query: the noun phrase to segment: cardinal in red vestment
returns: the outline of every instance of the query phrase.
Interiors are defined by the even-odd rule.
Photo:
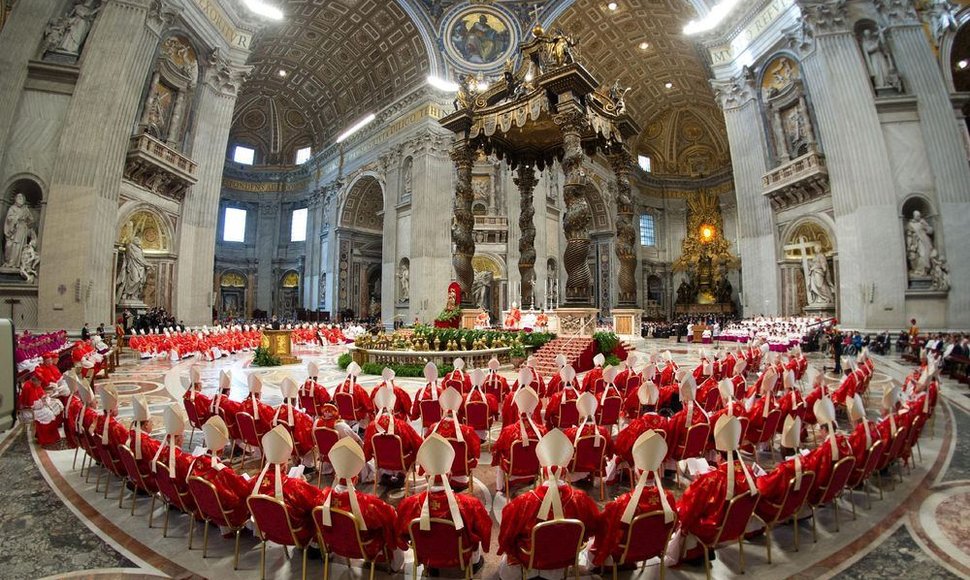
[[[635,465],[632,450],[635,443],[642,434],[652,430],[665,435],[665,438],[669,438],[668,429],[668,419],[656,412],[659,398],[659,391],[653,381],[644,381],[635,393],[638,405],[634,413],[628,406],[628,417],[634,417],[625,428],[620,431],[616,438],[615,449],[619,460],[629,466]],[[636,413],[641,413],[638,417]]]
[[[394,460],[398,458],[377,458],[373,439],[378,435],[392,435],[398,437],[401,443],[400,453],[403,455],[404,467],[409,468],[413,466],[417,452],[422,442],[421,437],[406,420],[393,414],[392,410],[396,400],[393,392],[390,388],[385,386],[377,391],[375,401],[378,411],[374,419],[366,428],[364,438],[364,451],[368,460],[375,459],[375,468],[382,472],[388,471],[382,467],[383,461]],[[401,475],[400,471],[389,471],[392,478]]]
[[[192,365],[189,370],[189,386],[183,396],[183,400],[186,407],[190,406],[194,407],[195,413],[199,420],[200,424],[204,424],[212,415],[211,407],[212,405],[212,398],[202,394],[202,382],[199,367]]]
[[[228,428],[221,417],[214,416],[206,421],[202,428],[207,449],[207,455],[197,458],[192,464],[189,476],[200,478],[213,485],[222,507],[227,521],[233,529],[241,527],[250,517],[246,500],[252,492],[255,481],[238,473],[230,466],[221,462],[221,455],[225,447],[231,440]],[[222,531],[224,535],[231,530],[223,527]]]
[[[580,393],[577,388],[576,373],[571,365],[567,365],[559,372],[560,382],[560,387],[558,392],[550,398],[546,410],[546,425],[551,428],[558,427],[563,429],[577,425],[579,417],[575,409],[575,402],[579,397]],[[573,407],[568,417],[562,412],[563,408]]]
[[[833,402],[829,397],[824,397],[814,404],[814,413],[820,425],[824,439],[806,458],[805,464],[815,472],[816,478],[809,496],[809,503],[818,503],[829,484],[835,463],[845,457],[853,456],[853,452],[846,437],[835,430],[835,407]]]
[[[451,386],[459,390],[462,394],[466,394],[471,389],[471,384],[469,375],[465,370],[465,362],[461,357],[453,359],[453,370],[444,376],[444,387]]]
[[[492,465],[501,468],[503,480],[509,472],[512,446],[517,440],[525,446],[533,445],[546,433],[546,429],[542,424],[535,421],[534,415],[539,403],[535,390],[527,386],[518,390],[515,394],[515,407],[519,412],[519,420],[505,424],[491,450],[492,458]]]
[[[144,475],[153,473],[152,464],[154,456],[161,443],[151,437],[152,423],[147,398],[142,394],[137,394],[132,397],[132,404],[133,414],[129,440],[127,444],[133,455],[140,472]],[[145,482],[150,486],[154,486],[153,477]],[[157,491],[155,488],[150,491]]]
[[[459,423],[458,412],[462,405],[463,401],[461,393],[452,387],[448,387],[442,394],[439,400],[443,416],[441,420],[432,425],[425,434],[426,438],[436,433],[453,445],[457,444],[464,445],[467,465],[467,470],[463,473],[453,473],[453,479],[466,487],[472,469],[477,467],[481,453],[481,440],[475,430],[470,426]],[[473,373],[482,373],[478,368]]]
[[[318,383],[319,371],[318,365],[315,362],[311,361],[307,363],[308,377],[299,390],[299,397],[305,411],[311,415],[316,416],[318,415],[322,406],[330,402],[331,398],[326,388]]]
[[[314,460],[313,419],[306,413],[296,408],[299,391],[299,386],[291,377],[285,377],[280,385],[284,401],[276,408],[272,425],[281,425],[289,431],[294,442],[297,457],[301,459],[305,465],[312,465]]]
[[[406,419],[409,417],[412,406],[412,402],[410,397],[406,391],[398,386],[394,381],[396,374],[391,368],[385,367],[382,372],[383,382],[376,386],[371,393],[371,401],[373,402],[379,390],[385,387],[390,388],[393,392],[395,399],[393,410],[394,416]]]
[[[242,411],[242,406],[240,402],[234,401],[229,398],[231,390],[231,376],[227,370],[220,371],[219,388],[219,392],[213,397],[210,409],[212,416],[218,415],[223,419],[229,430],[231,437],[234,441],[241,441],[241,436],[235,419],[236,413]]]
[[[512,389],[506,396],[503,402],[501,413],[503,426],[509,425],[515,422],[519,416],[520,412],[516,405],[516,394],[524,387],[530,387],[535,395],[539,392],[540,388],[535,381],[535,376],[530,368],[523,366],[518,370],[518,379],[513,385]],[[541,410],[538,406],[533,410],[532,421],[541,422]]]
[[[251,373],[248,378],[249,395],[245,400],[241,402],[240,408],[236,415],[241,412],[250,414],[255,422],[257,434],[260,437],[266,434],[273,426],[276,413],[273,407],[261,401],[261,394],[263,385],[261,377],[255,373]]]
[[[435,364],[429,361],[424,368],[424,375],[426,379],[426,383],[424,387],[415,394],[409,415],[410,420],[422,419],[422,425],[426,427],[433,423],[435,418],[440,415],[440,407],[435,409],[438,405],[438,399],[444,388],[438,383],[438,370]],[[422,406],[425,401],[428,401],[429,417],[423,417],[422,412]]]
[[[598,390],[602,389],[602,385],[598,384],[601,380],[603,375],[603,367],[605,363],[605,357],[602,353],[598,353],[593,360],[594,364],[594,368],[589,371],[583,378],[582,385],[582,390],[585,392],[592,392],[596,393]]]
[[[351,362],[348,367],[348,377],[335,388],[333,399],[344,420],[359,422],[364,427],[374,412],[374,404],[363,387],[358,384],[357,380],[361,372],[361,367],[355,362]]]

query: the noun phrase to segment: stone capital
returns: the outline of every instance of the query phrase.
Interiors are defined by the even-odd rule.
[[[878,12],[885,18],[888,27],[907,26],[920,26],[921,24],[917,11],[916,6],[912,0],[872,0],[872,2]]]
[[[748,67],[743,67],[741,73],[731,79],[723,80],[712,80],[711,85],[714,91],[715,98],[722,110],[730,110],[740,108],[750,101],[754,99],[757,93],[754,76]]]
[[[244,82],[250,73],[253,67],[234,63],[223,51],[217,48],[211,54],[207,64],[205,75],[205,82],[216,91],[225,96],[235,98]]]
[[[152,0],[149,6],[147,14],[146,25],[151,30],[157,34],[159,34],[173,22],[181,12],[181,7],[175,5],[169,0]]]
[[[803,21],[808,25],[815,36],[850,32],[846,0],[795,0],[800,9]]]

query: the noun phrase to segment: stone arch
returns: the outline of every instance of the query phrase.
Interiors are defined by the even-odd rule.
[[[944,31],[939,40],[939,54],[941,69],[950,91],[961,92],[970,90],[970,65],[963,68],[957,66],[961,60],[966,60],[970,63],[970,28],[967,24],[970,19],[970,9],[962,9],[955,17],[957,24],[956,30],[950,29]]]
[[[782,257],[778,264],[780,284],[782,314],[786,316],[794,316],[806,314],[823,315],[837,314],[839,299],[838,251],[834,225],[828,215],[822,214],[805,216],[790,223],[784,230],[779,240],[778,255]],[[817,302],[809,305],[809,270],[805,260],[812,261],[817,254],[817,249],[820,249],[828,269],[828,281],[834,301],[827,306],[819,306]],[[798,250],[794,246],[803,246]]]
[[[365,173],[356,179],[348,188],[339,216],[339,226],[356,229],[378,232],[383,230],[384,186],[375,174]]]
[[[825,251],[827,255],[834,255],[838,253],[837,240],[835,233],[835,224],[828,215],[820,214],[811,216],[805,216],[793,221],[785,227],[778,241],[777,255],[784,257],[785,253],[784,246],[798,239],[800,233],[808,233],[814,229],[828,240],[828,245]],[[809,241],[823,241],[810,238]]]
[[[116,244],[120,246],[126,244],[136,235],[141,238],[142,246],[146,253],[175,253],[174,232],[173,225],[166,216],[155,207],[144,203],[134,203],[123,206],[119,212],[119,218],[117,222],[117,229]]]
[[[233,269],[226,269],[219,275],[217,287],[218,296],[216,304],[220,317],[246,317],[250,311],[252,290],[249,278],[244,271]]]
[[[945,261],[945,252],[944,233],[942,229],[942,221],[931,198],[923,193],[912,193],[901,200],[899,207],[900,230],[903,237],[904,246],[907,250],[904,258],[904,262],[907,272],[911,271],[910,262],[909,246],[907,239],[910,220],[914,217],[914,212],[920,212],[921,217],[927,222],[932,229],[931,239],[933,250],[930,255],[935,255]]]

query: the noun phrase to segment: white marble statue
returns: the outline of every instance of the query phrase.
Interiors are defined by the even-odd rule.
[[[40,257],[36,247],[36,237],[32,235],[21,253],[19,268],[19,274],[29,283],[33,283],[37,277],[40,261]]]
[[[409,278],[409,266],[406,262],[401,264],[398,275],[399,285],[399,302],[409,302],[409,296],[410,283]]]
[[[128,244],[122,260],[121,268],[119,272],[117,285],[118,297],[120,301],[132,300],[141,301],[145,285],[147,281],[147,263],[141,245],[141,239],[136,235]]]
[[[809,305],[822,304],[831,304],[833,300],[832,284],[829,278],[829,272],[827,260],[823,253],[819,251],[815,253],[808,266],[809,274],[807,286]]]
[[[14,204],[8,208],[3,226],[4,246],[3,262],[1,267],[19,269],[21,262],[21,255],[30,240],[36,237],[35,220],[32,210],[26,204],[26,197],[19,192],[14,195]]]
[[[99,0],[76,0],[70,13],[64,20],[64,30],[59,42],[56,47],[58,51],[73,54],[78,54],[92,26],[94,20],[100,10]]]
[[[888,46],[882,33],[866,27],[862,33],[860,43],[873,84],[876,89],[899,88],[899,79],[892,61]]]
[[[934,290],[945,291],[949,290],[950,286],[948,267],[945,260],[940,258],[937,251],[933,249],[930,256],[930,276],[932,279],[932,287]]]
[[[931,264],[930,259],[935,250],[932,236],[934,232],[932,227],[918,210],[913,212],[912,218],[908,222],[906,226],[906,250],[910,276],[923,277],[929,275]]]
[[[475,303],[480,308],[487,309],[487,294],[493,278],[492,272],[486,270],[475,272],[472,291]]]

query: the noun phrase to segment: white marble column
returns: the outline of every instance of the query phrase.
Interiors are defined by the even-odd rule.
[[[413,154],[412,179],[414,194],[412,198],[410,276],[410,317],[417,317],[422,323],[431,323],[446,304],[447,288],[453,278],[451,231],[452,211],[441,202],[441,193],[453,192],[456,172],[449,155],[451,146],[450,138],[442,136],[429,129],[428,137],[419,144]]]
[[[119,190],[123,174],[125,155],[143,89],[164,22],[150,0],[105,1],[86,42],[81,60],[81,72],[72,97],[59,145],[51,184],[43,237],[44,241],[40,275],[39,324],[42,328],[76,328],[85,322],[112,322],[114,261],[113,245],[118,233],[117,214]],[[209,289],[211,267],[202,286]]]
[[[905,0],[900,0],[897,11],[884,11],[890,26],[889,39],[895,60],[907,90],[916,95],[920,126],[926,153],[933,176],[939,228],[936,233],[937,250],[947,260],[950,270],[951,289],[948,296],[947,327],[964,328],[970,326],[970,251],[966,251],[970,244],[970,175],[961,130],[949,99],[947,86],[932,47],[912,6]]]
[[[737,199],[738,232],[740,237],[738,251],[741,258],[742,280],[740,291],[742,298],[741,309],[744,316],[779,315],[779,283],[776,262],[774,216],[769,202],[763,195],[762,177],[767,171],[763,120],[757,104],[752,78],[745,73],[733,79],[713,82],[716,95],[723,111],[730,147]],[[679,252],[679,238],[672,241],[672,260]]]
[[[397,204],[400,197],[401,177],[401,154],[392,152],[381,157],[380,162],[384,176],[384,196],[382,252],[381,301],[381,320],[387,329],[393,327],[397,297],[397,264],[398,260],[397,251]]]
[[[183,202],[179,232],[178,259],[175,281],[174,315],[189,325],[211,324],[212,314],[210,281],[214,267],[219,203],[228,139],[236,97],[246,70],[227,61],[207,66],[205,82],[199,86],[200,93],[194,114],[195,126],[190,150],[192,159],[198,164],[198,182],[189,189]]]
[[[807,39],[805,53],[801,63],[804,80],[813,101],[818,137],[825,155],[830,178],[839,257],[839,280],[840,320],[849,327],[870,328],[895,328],[903,321],[905,304],[906,272],[903,238],[897,215],[895,185],[882,129],[875,107],[868,71],[851,30],[845,4],[836,1],[802,5],[803,18],[814,33],[814,41]],[[875,282],[875,293],[870,291]]]
[[[279,285],[273,263],[280,237],[280,223],[281,201],[279,194],[266,194],[265,198],[260,200],[257,227],[257,273],[256,308],[265,311],[271,316],[275,310],[275,290]]]

